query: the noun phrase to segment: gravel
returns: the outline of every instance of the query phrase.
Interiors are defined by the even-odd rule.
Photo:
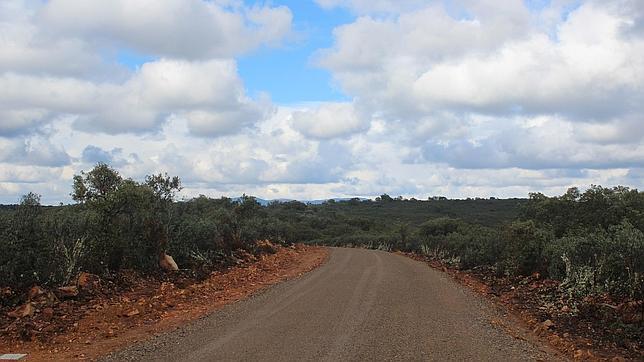
[[[503,320],[505,325],[513,323],[495,306],[452,280],[448,276],[421,263],[399,255],[373,250],[333,248],[330,260],[324,265],[300,278],[277,285],[245,300],[228,306],[210,315],[170,332],[159,335],[108,356],[103,361],[236,361],[320,361],[382,361],[403,360],[460,361],[464,360],[493,361],[557,360],[563,358],[547,347],[529,339],[515,338],[491,320]],[[522,328],[513,324],[514,329]]]

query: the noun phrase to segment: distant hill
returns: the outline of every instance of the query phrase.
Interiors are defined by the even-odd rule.
[[[358,199],[359,201],[363,201],[372,200],[368,198],[334,198],[330,199],[323,199],[315,200],[301,201],[308,204],[317,205],[322,204],[327,201],[332,200],[336,202],[344,202],[349,201],[354,199]]]
[[[328,199],[306,200],[302,200],[282,198],[278,199],[271,199],[269,200],[255,197],[255,199],[260,205],[265,206],[273,202],[284,203],[295,201],[301,202],[307,204],[315,205],[319,205],[330,200],[333,200],[337,202],[349,201],[353,199],[358,199],[361,201],[371,200],[368,198],[334,198]],[[234,201],[239,201],[243,197],[236,197],[230,199]]]

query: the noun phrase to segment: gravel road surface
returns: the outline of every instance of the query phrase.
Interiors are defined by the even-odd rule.
[[[104,360],[189,361],[369,361],[417,360],[446,361],[500,361],[555,360],[560,358],[547,348],[511,336],[489,321],[503,317],[496,307],[453,281],[448,276],[421,263],[399,255],[373,250],[333,248],[328,263],[299,278],[272,287],[246,300],[233,304],[177,330],[157,336],[109,356]]]

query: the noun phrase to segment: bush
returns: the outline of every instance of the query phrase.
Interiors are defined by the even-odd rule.
[[[499,235],[495,229],[477,225],[467,224],[461,220],[448,218],[440,218],[426,221],[420,226],[417,237],[422,240],[419,250],[434,257],[458,262],[458,267],[469,268],[482,265],[494,265],[498,260],[500,249]]]
[[[578,296],[582,296],[598,293],[609,293],[615,295],[642,299],[644,280],[644,234],[628,222],[624,221],[620,224],[612,227],[607,231],[600,231],[583,235],[568,236],[558,239],[548,247],[547,252],[550,263],[548,270],[552,277],[563,281],[563,285],[572,293]]]
[[[498,232],[493,229],[479,226],[471,226],[464,229],[462,233],[454,233],[449,235],[455,238],[458,236],[458,242],[459,246],[461,267],[466,268],[472,268],[478,266],[490,266],[495,265],[498,261],[501,249],[501,245]]]
[[[256,241],[267,240],[273,244],[306,242],[337,246],[359,246],[373,249],[415,251],[446,260],[460,267],[495,266],[498,272],[508,275],[525,275],[538,272],[563,281],[563,285],[576,295],[606,293],[633,298],[642,298],[644,267],[644,194],[624,187],[604,188],[596,185],[583,193],[574,188],[556,198],[532,193],[529,200],[439,200],[425,201],[394,199],[384,194],[378,202],[353,200],[312,205],[299,202],[275,203],[262,207],[254,198],[245,195],[236,201],[228,198],[212,199],[201,196],[188,201],[174,202],[175,194],[181,187],[179,178],[161,174],[148,176],[141,182],[125,179],[108,165],[98,164],[91,171],[74,176],[72,197],[79,203],[70,206],[40,207],[39,196],[31,193],[21,199],[20,205],[0,208],[0,286],[26,288],[34,284],[57,285],[69,282],[80,270],[101,274],[130,268],[145,272],[156,270],[160,252],[169,252],[181,266],[202,269],[217,263],[229,262],[237,248],[257,253],[266,248],[257,246]],[[521,203],[525,206],[518,220],[510,221]]]
[[[420,225],[420,234],[424,237],[446,236],[448,234],[456,232],[463,224],[462,220],[456,219],[443,217],[441,218],[432,219]]]
[[[532,221],[516,221],[503,228],[501,235],[500,260],[498,264],[499,271],[509,275],[529,275],[535,272],[543,273],[547,271],[547,264],[544,251],[545,248],[554,238],[551,232],[547,229],[537,227],[536,223]]]
[[[644,231],[644,194],[636,190],[621,186],[607,188],[593,185],[582,194],[577,188],[570,188],[564,195],[557,197],[547,197],[539,193],[530,194],[530,201],[524,206],[521,214],[524,220],[532,220],[542,226],[552,229],[556,237],[561,237],[566,235],[584,233],[590,231],[606,230],[613,226],[619,225],[623,221],[627,221],[640,231]]]
[[[40,196],[32,193],[23,196],[15,213],[3,220],[2,224],[3,228],[0,232],[0,251],[0,273],[3,277],[3,284],[24,288],[36,284],[52,284],[57,282],[61,273],[59,266],[62,262],[57,256],[51,234],[47,230],[43,208],[40,204]]]

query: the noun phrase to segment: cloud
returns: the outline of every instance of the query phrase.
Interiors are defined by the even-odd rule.
[[[324,103],[313,109],[293,113],[292,118],[292,126],[305,136],[316,139],[328,139],[346,136],[358,132],[366,130],[369,126],[370,119],[367,116],[359,114],[351,103]]]
[[[53,144],[47,139],[41,136],[33,136],[23,139],[16,138],[12,139],[0,138],[0,162],[24,165],[43,166],[56,167],[68,165],[71,161],[70,157],[60,145]]]
[[[110,162],[126,177],[142,180],[145,175],[165,171],[181,177],[186,188],[182,196],[254,194],[266,198],[320,199],[341,196],[374,196],[384,193],[420,197],[524,196],[534,190],[557,195],[571,185],[624,184],[641,188],[644,165],[643,127],[644,42],[643,9],[639,1],[623,0],[613,2],[562,0],[546,2],[467,0],[450,1],[317,0],[322,9],[342,7],[354,13],[355,19],[334,29],[331,47],[313,53],[313,62],[331,73],[334,82],[352,101],[308,103],[290,107],[273,104],[269,94],[249,95],[235,60],[265,46],[278,46],[291,34],[292,14],[287,8],[264,3],[252,7],[238,0],[100,1],[74,2],[70,0],[34,1],[0,1],[0,142],[0,202],[16,202],[19,195],[33,190],[44,195],[45,202],[69,201],[72,176],[98,162]],[[119,54],[137,55],[145,61],[120,65]]]
[[[13,109],[5,110],[0,110],[0,136],[5,136],[5,137],[18,135],[32,132],[35,128],[37,126],[47,119],[48,112],[44,110],[32,109],[23,110],[19,109],[17,110]]]
[[[559,23],[553,36],[531,22],[531,13],[519,2],[502,3],[468,2],[465,7],[472,18],[465,19],[455,18],[442,6],[434,5],[390,19],[380,19],[366,16],[336,29],[334,46],[317,54],[318,64],[331,71],[344,90],[372,108],[393,118],[416,118],[437,109],[500,115],[516,112],[536,114],[563,114],[581,120],[609,118],[631,112],[643,112],[639,100],[644,96],[640,85],[644,80],[644,39],[624,38],[623,30],[634,25],[625,15],[592,3],[584,4],[569,14],[565,21]]]
[[[626,41],[620,37],[619,30],[625,20],[592,6],[586,5],[573,12],[559,30],[557,39],[551,39],[545,34],[534,34],[528,39],[510,43],[487,55],[464,56],[461,60],[437,63],[413,82],[413,91],[417,100],[430,106],[463,108],[482,113],[507,113],[515,109],[534,114],[546,114],[557,113],[584,120],[609,118],[632,112],[642,112],[642,107],[637,100],[643,96],[640,85],[643,80],[644,62],[637,60],[644,57],[644,42]],[[595,24],[588,28],[589,23]]]
[[[269,98],[255,100],[246,96],[243,82],[239,77],[234,57],[262,46],[276,46],[291,33],[292,14],[288,8],[265,5],[245,6],[239,2],[190,0],[152,1],[88,1],[81,4],[67,0],[53,0],[48,2],[14,1],[0,3],[0,48],[0,135],[26,134],[58,117],[73,116],[79,129],[110,133],[155,133],[171,115],[188,117],[195,133],[206,136],[229,134],[257,122],[269,112],[271,107]],[[147,62],[132,70],[117,62],[118,54],[123,51],[146,55]]]
[[[400,163],[428,167],[437,163],[458,169],[518,169],[535,170],[558,169],[569,172],[593,169],[609,174],[618,169],[639,168],[644,161],[641,126],[644,108],[639,100],[644,98],[644,37],[639,37],[641,12],[634,1],[609,2],[589,1],[578,4],[569,1],[553,2],[529,9],[523,1],[502,2],[476,1],[409,3],[399,6],[387,1],[373,3],[354,1],[342,4],[361,14],[354,22],[335,28],[333,46],[318,52],[314,58],[320,66],[330,71],[344,92],[354,97],[356,106],[378,121],[379,132],[360,142],[363,153],[374,152],[374,141],[392,153],[396,144]],[[339,2],[320,0],[319,4],[325,7],[341,6]],[[598,174],[585,173],[588,178]]]
[[[108,1],[93,0],[80,3],[72,0],[50,0],[36,14],[37,19],[46,29],[63,37],[79,37],[88,42],[96,42],[114,47],[126,47],[145,54],[186,59],[228,58],[246,52],[263,44],[276,44],[290,33],[292,17],[290,10],[285,7],[255,6],[251,7],[239,6],[225,6],[220,1],[184,0],[170,0],[161,2],[150,0],[132,2],[124,0]]]
[[[264,105],[256,102],[245,96],[243,84],[237,73],[234,61],[228,60],[213,60],[201,62],[194,62],[163,59],[144,64],[138,72],[124,84],[116,87],[109,85],[105,86],[101,112],[79,119],[78,125],[84,129],[95,129],[111,133],[123,132],[129,130],[145,130],[155,129],[171,114],[188,117],[191,132],[203,136],[210,136],[231,133],[260,120],[264,115]]]
[[[640,143],[644,138],[644,129],[642,126],[642,118],[637,117],[627,117],[610,121],[606,123],[582,123],[577,126],[575,130],[575,136],[579,141],[591,143],[606,144],[629,144]]]
[[[635,168],[644,166],[644,147],[640,143],[620,142],[615,143],[603,142],[608,138],[594,139],[589,142],[583,138],[576,140],[577,124],[566,120],[544,117],[533,119],[511,120],[495,120],[473,127],[472,134],[477,134],[476,130],[481,130],[477,138],[463,138],[446,141],[429,141],[423,147],[423,154],[427,161],[442,162],[456,168],[469,169],[487,168],[491,169],[508,168],[519,168],[536,170],[543,169],[600,169]],[[614,140],[614,135],[606,135]]]
[[[472,142],[457,137],[444,144],[440,135],[417,144],[404,141],[404,136],[395,132],[397,124],[389,124],[344,138],[321,140],[306,137],[291,126],[292,113],[301,109],[279,107],[275,113],[253,127],[225,137],[209,138],[193,137],[186,119],[173,118],[161,128],[160,133],[152,137],[130,134],[121,135],[101,134],[75,130],[69,120],[57,119],[47,140],[54,145],[64,145],[71,161],[64,165],[36,166],[32,164],[17,164],[25,155],[0,161],[0,201],[15,202],[20,195],[33,190],[47,196],[48,202],[69,201],[72,174],[91,169],[95,160],[111,161],[124,176],[142,180],[146,174],[165,172],[180,176],[186,189],[181,196],[195,196],[199,194],[237,196],[244,192],[267,198],[287,197],[305,199],[339,196],[374,196],[384,193],[425,198],[430,195],[445,195],[451,197],[497,196],[524,196],[536,190],[551,194],[561,193],[569,186],[596,183],[608,185],[619,184],[642,186],[636,174],[641,168],[641,147],[638,143],[627,145],[615,144],[597,145],[584,143],[566,144],[576,124],[559,120],[536,119],[506,120],[473,118],[468,122]],[[8,154],[6,145],[15,147],[16,143],[0,137],[0,155]],[[431,146],[444,148],[443,153],[432,152]],[[406,162],[412,155],[418,159],[415,163]],[[522,133],[512,133],[516,128],[523,129]],[[458,142],[468,142],[470,149]],[[496,157],[494,152],[505,152]],[[567,154],[568,158],[557,155]]]
[[[80,76],[93,78],[108,74],[114,75],[120,72],[119,67],[105,63],[100,53],[96,51],[95,46],[75,36],[65,37],[57,36],[36,20],[39,7],[43,5],[38,2],[17,0],[0,2],[0,49],[0,72],[9,71],[18,73],[57,76]]]
[[[135,152],[128,155],[123,154],[123,148],[118,147],[108,151],[93,145],[87,145],[83,150],[81,156],[82,162],[92,165],[99,163],[105,163],[115,167],[122,167],[132,163],[136,163],[140,161],[138,156]]]
[[[14,184],[23,183],[31,184],[34,183],[44,183],[50,180],[57,180],[61,175],[61,170],[57,168],[43,167],[35,167],[31,165],[25,166],[8,166],[0,164],[0,183],[10,183]],[[18,198],[16,197],[16,202]]]
[[[78,115],[77,127],[84,130],[91,130],[109,133],[138,132],[154,132],[172,114],[192,114],[191,125],[197,133],[208,135],[230,132],[234,129],[238,130],[261,119],[267,102],[257,102],[245,96],[243,83],[237,74],[235,63],[231,60],[187,61],[162,59],[145,64],[124,83],[97,83],[71,78],[40,77],[7,73],[0,75],[0,111],[10,116],[1,129],[6,128],[6,132],[16,132],[42,122],[46,112],[55,112],[60,115]],[[207,114],[211,114],[210,119],[205,119]]]

